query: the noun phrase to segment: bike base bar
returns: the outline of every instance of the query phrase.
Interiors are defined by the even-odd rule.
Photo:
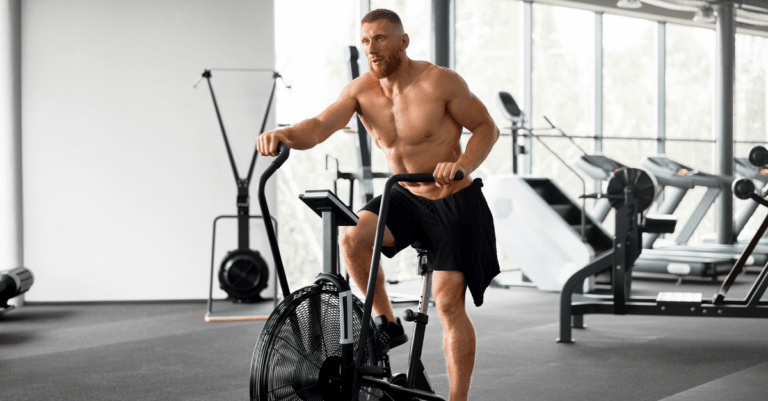
[[[434,401],[446,401],[443,397],[435,394],[413,389],[410,389],[396,385],[394,385],[384,380],[375,379],[367,377],[362,377],[362,383],[368,385],[381,389],[394,394],[412,396],[423,400]]]

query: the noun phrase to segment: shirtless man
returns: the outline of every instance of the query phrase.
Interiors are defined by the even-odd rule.
[[[444,343],[451,401],[467,400],[475,355],[475,332],[465,310],[465,293],[468,286],[477,306],[482,304],[483,293],[499,270],[492,217],[480,189],[481,179],[473,181],[469,176],[485,159],[499,136],[499,131],[484,105],[470,92],[466,83],[457,73],[424,61],[411,60],[406,55],[409,39],[398,16],[392,11],[379,9],[366,14],[361,23],[361,42],[371,70],[347,85],[336,102],[316,117],[286,128],[259,135],[257,147],[262,155],[276,156],[279,141],[299,150],[312,148],[348,124],[354,113],[358,114],[376,146],[383,150],[393,174],[433,172],[436,183],[403,183],[394,187],[383,242],[383,253],[390,258],[417,238],[429,244],[429,267],[434,269],[432,294],[444,329]],[[342,253],[351,277],[362,292],[366,291],[380,201],[380,196],[360,210],[358,226],[344,227],[341,234]],[[386,349],[405,343],[408,339],[393,310],[384,288],[384,274],[380,267],[373,305],[380,336]],[[462,126],[471,131],[472,135],[463,154],[460,143]],[[453,179],[458,170],[466,175],[460,182]]]

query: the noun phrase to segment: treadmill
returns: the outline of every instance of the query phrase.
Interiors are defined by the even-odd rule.
[[[646,242],[644,237],[644,248],[632,269],[637,272],[663,274],[672,274],[678,276],[689,275],[707,277],[715,277],[720,274],[728,272],[736,261],[737,256],[730,254],[703,252],[674,252],[662,249],[651,249],[645,246]],[[576,165],[594,179],[605,180],[618,168],[625,166],[603,155],[583,155],[577,159]],[[679,204],[687,190],[694,187],[693,183],[689,181],[684,184],[680,183],[672,188],[663,204],[657,208],[658,213],[664,215],[670,215]],[[669,185],[674,183],[669,181],[663,176],[656,181],[661,185]],[[602,206],[598,203],[593,210],[597,218],[601,213]],[[603,221],[606,215],[602,215]],[[644,236],[649,234],[644,232]]]
[[[768,188],[768,169],[755,166],[749,162],[748,158],[742,157],[734,158],[734,163],[736,172],[744,177],[752,179],[755,184],[756,192],[761,192]],[[734,238],[738,238],[737,243],[745,247],[749,242],[751,235],[741,233],[759,205],[753,199],[748,199],[744,207],[734,219],[734,223],[733,232]],[[702,243],[711,244],[716,243],[717,236],[713,234],[702,237]],[[768,233],[766,233],[760,241],[759,245],[768,247]]]
[[[710,252],[738,258],[744,250],[746,245],[736,243],[726,244],[719,244],[713,243],[709,244],[689,245],[688,241],[708,210],[714,202],[724,186],[731,184],[732,179],[705,173],[678,163],[661,154],[643,159],[642,165],[652,174],[656,177],[660,184],[674,189],[678,184],[681,188],[688,185],[684,182],[688,182],[696,186],[703,186],[708,189],[679,235],[672,244],[656,244],[655,249],[664,249],[676,252]],[[757,246],[746,265],[765,265],[768,260],[768,246]],[[645,233],[643,239],[643,248],[649,248],[653,245],[659,234]]]
[[[626,166],[616,161],[602,155],[592,155],[584,154],[576,160],[575,164],[582,170],[595,180],[608,181],[614,172]],[[612,208],[609,199],[605,198],[599,198],[596,202],[591,212],[587,213],[600,223],[603,222]]]

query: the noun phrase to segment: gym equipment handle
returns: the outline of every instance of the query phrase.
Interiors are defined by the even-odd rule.
[[[762,146],[757,146],[749,151],[748,159],[752,165],[759,167],[762,167],[768,164],[768,149]]]
[[[742,272],[748,258],[750,256],[768,228],[768,215],[762,223],[754,235],[736,263],[731,270],[712,300],[713,305],[723,305],[727,293],[738,275]],[[732,189],[735,196],[741,199],[751,199],[757,203],[762,205],[768,207],[768,201],[756,193],[754,184],[750,179],[743,178],[732,183]],[[760,148],[764,151],[766,149],[759,146],[752,149],[749,156],[750,162],[757,165],[753,160],[753,154],[756,148]],[[752,296],[758,287],[753,286],[745,300],[749,300]]]
[[[418,173],[416,174],[409,174],[395,175],[390,178],[391,181],[398,182],[433,182],[435,181],[433,173]],[[463,180],[465,174],[461,171],[458,171],[455,176],[453,180],[458,181]]]
[[[273,255],[276,270],[284,297],[288,297],[290,292],[285,274],[284,268],[274,229],[271,223],[271,217],[265,195],[265,185],[268,180],[284,163],[288,158],[290,153],[290,149],[285,143],[279,143],[278,148],[279,154],[261,176],[259,183],[258,191],[259,201],[265,226]]]
[[[733,182],[732,186],[732,190],[735,196],[740,199],[745,200],[750,198],[755,191],[755,186],[753,182],[748,179],[743,178]]]

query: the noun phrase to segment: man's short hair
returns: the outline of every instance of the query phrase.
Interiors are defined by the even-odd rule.
[[[365,15],[360,24],[369,23],[382,19],[386,19],[390,21],[394,28],[400,32],[400,33],[404,33],[404,29],[400,18],[397,13],[393,11],[385,9],[377,9],[371,11]]]

